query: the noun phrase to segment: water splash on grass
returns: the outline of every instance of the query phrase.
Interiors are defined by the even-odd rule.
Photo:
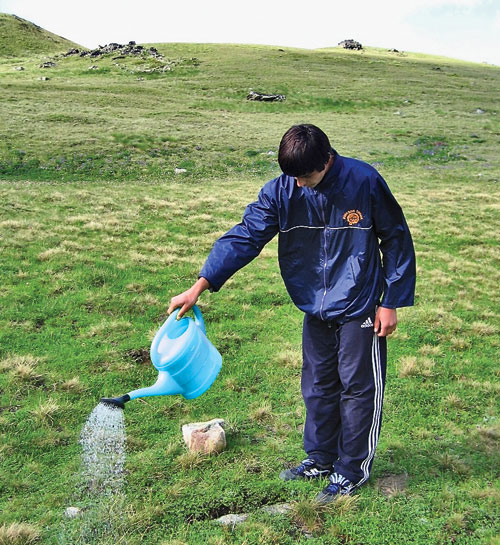
[[[82,459],[82,475],[86,489],[97,494],[112,494],[123,487],[124,483],[125,445],[126,437],[123,410],[100,402],[91,413],[81,432],[80,441],[83,450]]]
[[[124,467],[126,456],[126,439],[124,415],[122,409],[101,403],[99,403],[91,413],[82,429],[79,442],[82,448],[82,462],[81,471],[78,479],[79,483],[78,492],[72,503],[80,509],[79,515],[72,519],[66,520],[59,538],[59,544],[75,544],[95,545],[106,543],[127,543],[126,534],[127,517],[125,488]]]

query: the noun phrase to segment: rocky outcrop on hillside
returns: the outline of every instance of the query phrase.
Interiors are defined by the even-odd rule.
[[[154,58],[160,59],[164,58],[155,47],[146,48],[140,45],[137,45],[135,41],[131,41],[127,44],[112,43],[90,50],[82,50],[73,48],[63,55],[66,57],[74,55],[78,55],[81,57],[87,57],[94,58],[109,54],[115,54],[118,56],[134,56],[147,55]]]
[[[341,45],[344,49],[358,50],[362,50],[363,48],[362,44],[352,39],[342,40],[338,45]]]
[[[253,101],[274,102],[276,101],[281,102],[286,100],[286,96],[282,94],[273,94],[261,93],[253,91],[250,91],[247,96],[247,100]]]

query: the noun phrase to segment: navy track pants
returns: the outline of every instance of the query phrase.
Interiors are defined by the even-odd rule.
[[[308,456],[321,465],[334,464],[334,471],[349,479],[355,487],[360,486],[368,479],[380,431],[387,359],[386,338],[375,336],[373,329],[374,313],[342,324],[326,322],[305,314],[303,328],[303,364],[301,384],[306,410],[306,420],[304,430],[304,448]]]

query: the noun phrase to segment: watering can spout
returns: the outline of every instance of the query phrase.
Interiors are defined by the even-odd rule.
[[[151,386],[132,391],[127,394],[131,400],[140,397],[181,394],[183,392],[183,388],[179,386],[169,373],[165,371],[159,371],[158,378],[155,384]]]

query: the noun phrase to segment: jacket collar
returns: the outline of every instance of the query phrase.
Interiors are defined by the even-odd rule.
[[[337,179],[342,166],[342,159],[340,155],[336,151],[333,147],[331,150],[334,159],[333,164],[327,172],[320,183],[314,187],[314,190],[322,192],[329,189]]]

